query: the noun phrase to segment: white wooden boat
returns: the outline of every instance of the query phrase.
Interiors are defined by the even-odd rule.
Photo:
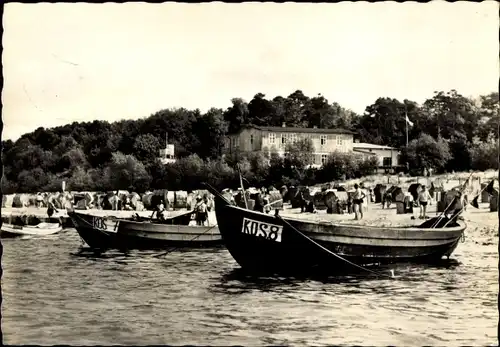
[[[8,237],[27,236],[41,236],[52,235],[61,232],[64,228],[58,223],[40,223],[35,226],[24,225],[24,226],[3,223],[1,227],[1,237],[4,238]]]

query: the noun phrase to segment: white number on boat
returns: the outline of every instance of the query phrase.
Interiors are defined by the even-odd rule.
[[[93,217],[93,226],[95,229],[106,230],[107,230],[107,226],[105,222],[105,219],[100,217]]]
[[[247,234],[273,241],[281,242],[281,238],[283,229],[283,226],[276,225],[253,220],[244,218],[241,233]]]

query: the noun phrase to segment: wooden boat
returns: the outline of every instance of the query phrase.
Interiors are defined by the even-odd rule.
[[[222,238],[217,226],[190,226],[188,221],[186,224],[175,223],[176,218],[174,217],[167,223],[160,223],[148,221],[142,221],[120,220],[117,233],[117,240],[120,248],[155,249],[162,249],[168,247],[211,247],[223,245]]]
[[[94,249],[106,250],[107,249],[112,248],[115,242],[116,234],[116,230],[118,226],[118,222],[112,218],[77,212],[73,211],[68,211],[68,215],[72,221],[79,235],[88,246]]]
[[[23,226],[3,223],[1,227],[1,237],[4,238],[8,237],[31,236],[43,236],[52,235],[61,232],[64,228],[58,223],[40,223],[34,226],[25,225]]]
[[[443,222],[436,228],[430,228],[435,219],[428,220],[418,227],[368,227],[364,226],[300,220],[262,213],[234,206],[213,188],[207,185],[211,193],[215,195],[215,208],[218,225],[225,245],[233,257],[242,268],[257,272],[294,272],[313,269],[342,272],[354,266],[348,262],[362,266],[377,263],[410,262],[433,262],[451,254],[457,246],[466,227],[463,223],[455,221],[448,223],[447,227],[443,228]]]
[[[114,248],[119,249],[161,249],[170,246],[205,247],[222,245],[222,239],[216,226],[189,226],[193,212],[189,211],[162,221],[160,220],[137,216],[129,219],[108,218],[72,211],[67,213],[72,220],[79,235],[91,248],[103,250]]]

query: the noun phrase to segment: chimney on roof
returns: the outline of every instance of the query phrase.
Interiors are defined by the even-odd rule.
[[[317,126],[315,125],[312,127],[315,129],[317,129]]]
[[[355,139],[354,141],[355,143],[359,143],[360,142],[359,139]]]
[[[286,123],[284,121],[282,124],[283,129],[284,128],[286,127]]]

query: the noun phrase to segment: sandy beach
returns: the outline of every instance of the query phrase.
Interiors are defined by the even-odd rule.
[[[366,207],[363,220],[354,221],[354,214],[327,214],[325,210],[314,213],[300,213],[300,209],[291,209],[289,204],[285,204],[285,209],[280,211],[281,216],[287,217],[313,220],[317,221],[336,222],[369,226],[371,225],[382,226],[392,226],[415,225],[422,223],[422,220],[418,219],[419,212],[419,208],[414,208],[414,213],[415,219],[411,220],[412,214],[396,214],[395,204],[392,204],[390,208],[383,209],[380,204],[369,203]],[[489,212],[489,203],[481,203],[478,210],[469,204],[468,209],[461,214],[468,226],[466,230],[475,229],[487,229],[497,234],[498,232],[498,214],[495,212]],[[127,218],[131,217],[136,214],[142,217],[150,217],[153,211],[116,211],[108,210],[90,209],[88,210],[76,210],[81,213],[89,213],[104,217]],[[30,215],[40,217],[47,217],[45,208],[27,207],[24,208],[3,208],[2,213],[4,217],[24,215]],[[432,217],[437,215],[436,211],[437,205],[434,201],[432,205],[428,206],[427,215]],[[169,211],[169,215],[174,216],[186,212],[185,208],[180,210]],[[66,210],[60,210],[54,217],[67,217]],[[212,211],[210,214],[210,221],[215,223],[215,215]]]

